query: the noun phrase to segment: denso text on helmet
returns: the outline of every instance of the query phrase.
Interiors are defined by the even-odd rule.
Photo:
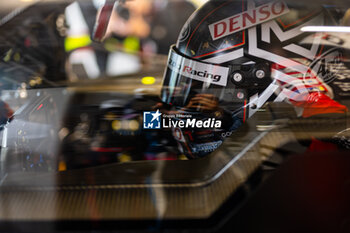
[[[241,31],[245,29],[261,23],[265,22],[289,12],[287,5],[283,2],[273,2],[263,5],[259,6],[255,9],[251,9],[242,13],[227,18],[213,24],[209,25],[209,28],[214,41],[215,40],[233,33]]]

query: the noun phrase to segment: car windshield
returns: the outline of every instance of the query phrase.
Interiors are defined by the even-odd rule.
[[[90,230],[83,222],[121,223],[121,230],[135,229],[134,221],[143,221],[141,229],[161,229],[157,220],[173,230],[175,221],[197,227],[209,218],[212,225],[220,225],[217,219],[236,211],[281,167],[296,155],[312,155],[323,152],[347,154],[350,147],[349,113],[350,83],[350,4],[346,1],[306,1],[214,0],[45,0],[39,1],[18,0],[0,2],[0,231],[37,231],[36,222],[49,232],[59,230],[61,222],[66,230]],[[232,208],[228,213],[225,204],[232,200]],[[90,229],[100,230],[98,224]]]

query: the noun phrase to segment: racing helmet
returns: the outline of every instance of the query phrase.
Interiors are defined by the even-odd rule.
[[[327,25],[337,25],[340,20],[332,16],[333,7],[310,4],[301,4],[282,1],[248,0],[213,0],[207,2],[190,17],[182,29],[176,44],[171,47],[169,54],[167,66],[164,76],[161,97],[163,102],[170,105],[183,107],[187,106],[191,98],[199,93],[205,93],[213,95],[218,99],[222,107],[244,120],[250,117],[268,101],[280,102],[286,101],[303,110],[299,114],[305,117],[320,113],[320,107],[308,108],[312,103],[322,104],[321,113],[331,111],[345,112],[346,107],[333,100],[334,95],[329,84],[334,78],[334,69],[327,68],[324,63],[336,65],[340,62],[342,55],[342,49],[337,40],[326,38],[333,36],[306,30],[311,27]]]

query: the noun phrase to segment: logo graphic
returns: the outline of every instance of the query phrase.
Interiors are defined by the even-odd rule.
[[[204,63],[185,58],[179,55],[174,52],[172,52],[169,58],[168,63],[168,67],[172,70],[176,72],[185,77],[208,83],[208,82],[216,85],[225,86],[227,85],[227,79],[229,72],[229,68],[221,66]]]
[[[218,39],[243,30],[281,16],[289,12],[289,10],[286,4],[282,2],[272,2],[244,12],[222,20],[213,24],[209,25],[209,30],[214,41]]]
[[[200,129],[221,128],[222,124],[221,120],[218,120],[214,118],[210,118],[198,119],[192,117],[192,115],[179,113],[169,115],[160,113],[158,109],[156,112],[143,112],[143,129],[168,129],[185,128]]]
[[[160,129],[161,127],[161,117],[162,113],[158,112],[160,111],[158,110],[155,112],[144,112],[143,117],[143,128],[146,129]]]
[[[316,72],[317,72],[317,76],[321,78],[325,83],[329,83],[333,81],[337,76],[338,73],[341,72],[342,62],[342,55],[340,51],[332,49],[324,54],[310,65],[310,68]]]

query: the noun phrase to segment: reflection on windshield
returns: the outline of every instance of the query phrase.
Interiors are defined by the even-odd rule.
[[[75,219],[173,219],[208,218],[234,194],[248,198],[254,188],[281,164],[296,154],[346,151],[350,148],[349,111],[350,104],[349,37],[343,26],[349,26],[349,9],[329,5],[301,7],[290,2],[232,1],[160,1],[156,0],[112,1],[77,1],[58,2],[44,1],[16,11],[0,22],[0,197],[0,221],[8,215],[14,219],[46,219],[43,211],[31,214],[27,210],[42,200],[48,205],[47,220]],[[104,40],[97,42],[92,36],[96,26],[96,18],[101,20],[100,25],[108,26]],[[106,23],[98,17],[106,3],[113,5],[110,20]],[[17,201],[29,206],[23,214],[14,207]],[[32,191],[35,201],[22,201]],[[72,206],[82,212],[71,213]]]

